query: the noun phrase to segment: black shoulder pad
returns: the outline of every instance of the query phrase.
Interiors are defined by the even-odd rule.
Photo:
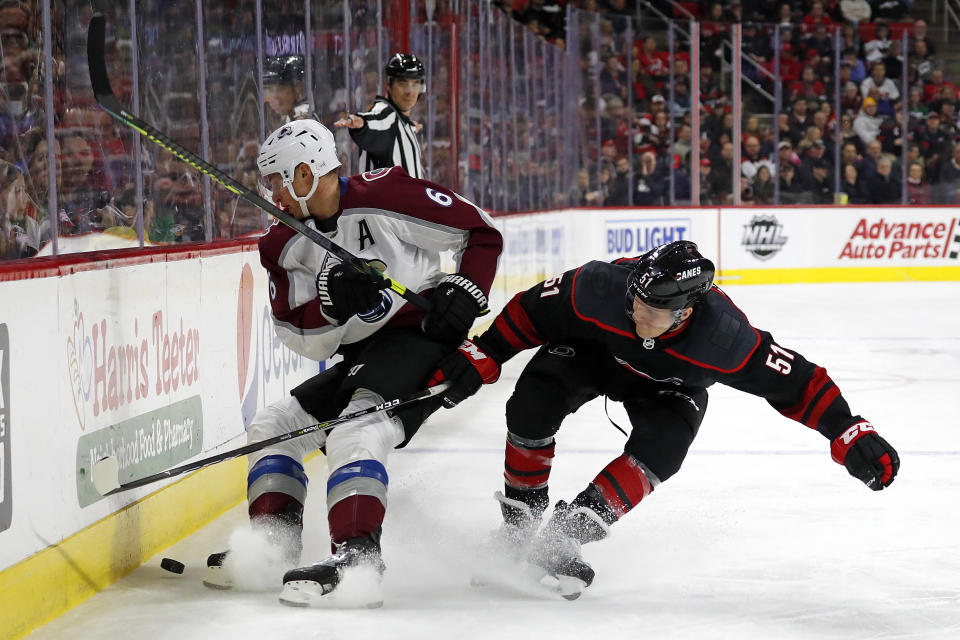
[[[744,314],[720,291],[715,286],[695,309],[691,324],[684,333],[684,338],[670,347],[670,351],[684,359],[706,368],[726,373],[731,373],[743,368],[760,343],[760,335],[752,326]]]
[[[605,330],[633,337],[635,336],[632,324],[625,312],[624,303],[627,279],[631,271],[630,267],[598,261],[590,261],[576,271],[572,294],[572,303],[575,313],[580,319],[594,324]]]

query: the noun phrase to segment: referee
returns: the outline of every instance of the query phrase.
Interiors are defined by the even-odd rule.
[[[368,111],[352,114],[335,122],[333,126],[349,128],[351,137],[361,150],[360,169],[365,172],[373,169],[400,166],[412,177],[424,178],[421,153],[417,137],[422,125],[410,119],[411,110],[416,104],[421,93],[425,91],[425,73],[423,63],[413,54],[395,53],[386,64],[387,88],[387,98],[378,95]]]

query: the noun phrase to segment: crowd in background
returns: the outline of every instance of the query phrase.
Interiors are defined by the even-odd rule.
[[[650,206],[689,202],[696,189],[702,204],[731,204],[735,188],[744,204],[786,203],[897,204],[904,198],[912,204],[956,204],[960,181],[959,92],[948,65],[946,31],[936,38],[908,0],[817,0],[725,2],[570,0],[581,16],[570,30],[567,0],[495,0],[496,11],[537,44],[529,58],[511,58],[515,82],[526,81],[512,97],[489,76],[509,53],[469,32],[452,42],[443,26],[456,21],[461,32],[491,27],[471,0],[453,0],[439,5],[430,29],[422,2],[412,18],[411,47],[423,58],[431,46],[430,88],[413,115],[431,135],[424,151],[429,178],[455,186],[486,208],[506,210],[568,206]],[[33,256],[50,240],[52,219],[60,236],[142,228],[149,242],[183,242],[235,237],[264,228],[263,214],[202,177],[195,169],[146,141],[142,146],[138,173],[132,134],[94,104],[86,71],[86,26],[93,11],[88,0],[53,1],[52,40],[53,138],[48,137],[41,20],[38,1],[0,0],[0,260]],[[107,58],[115,93],[123,104],[134,104],[134,56],[141,116],[193,151],[204,149],[209,160],[249,187],[255,188],[257,142],[287,116],[267,86],[259,99],[257,47],[268,57],[307,54],[303,0],[277,0],[262,17],[263,37],[258,44],[254,0],[232,0],[204,5],[205,66],[198,65],[196,4],[182,0],[137,2],[137,46],[133,46],[126,2],[108,23]],[[382,62],[393,46],[378,23],[374,0],[356,0],[346,17],[341,3],[313,3],[312,76],[296,78],[292,99],[309,101],[312,110],[325,124],[369,104],[380,89]],[[744,115],[740,140],[734,140],[729,67],[731,23],[743,22]],[[700,138],[691,129],[689,14],[700,20]],[[674,54],[669,54],[663,17],[676,20]],[[50,166],[55,166],[56,216],[48,213]],[[699,185],[691,184],[692,145],[700,146]],[[771,102],[774,72],[779,72],[782,105]],[[563,74],[568,56],[576,58],[577,83]],[[780,68],[774,69],[774,29],[779,24]],[[835,31],[841,34],[839,78],[835,78]],[[457,47],[463,49],[459,70],[445,65]],[[339,131],[341,150],[347,155],[352,143]],[[834,110],[834,85],[839,79],[840,111]],[[835,183],[835,153],[839,147],[840,186]],[[494,115],[487,111],[509,99],[509,107]],[[734,144],[740,145],[741,167],[734,167]],[[461,94],[448,93],[458,72]],[[207,92],[199,95],[202,70]]]
[[[744,204],[773,204],[776,183],[780,204],[956,204],[960,180],[960,138],[958,134],[957,89],[937,52],[943,45],[934,40],[924,19],[910,16],[911,2],[839,2],[833,1],[770,2],[758,1],[739,3],[679,3],[701,20],[700,92],[701,118],[699,193],[701,204],[732,204],[735,188]],[[593,25],[581,26],[581,48],[596,56],[596,62],[584,69],[585,98],[580,111],[587,151],[572,198],[581,206],[659,205],[690,202],[691,119],[688,45],[680,28],[673,57],[667,51],[665,30],[641,30],[628,42],[624,23],[606,15],[600,19],[601,47],[590,31]],[[767,92],[767,97],[745,85],[740,140],[734,140],[729,70],[731,22],[765,19],[765,23],[742,23],[743,72],[752,85]],[[779,25],[781,107],[774,106],[774,30]],[[836,32],[840,32],[839,78],[835,78]],[[675,99],[669,104],[668,77],[673,66]],[[835,183],[835,150],[839,147],[840,185]],[[734,167],[734,144],[740,144],[741,167]],[[841,87],[840,112],[835,111],[835,83]],[[902,33],[907,32],[907,56],[902,50]],[[665,10],[677,11],[676,6],[666,2]],[[904,127],[904,100],[908,116]]]

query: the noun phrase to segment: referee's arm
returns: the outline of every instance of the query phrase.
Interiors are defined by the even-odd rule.
[[[371,111],[352,114],[334,123],[337,126],[348,126],[352,140],[363,150],[373,157],[391,160],[396,139],[396,135],[393,129],[397,116],[396,111],[387,104],[375,104]]]

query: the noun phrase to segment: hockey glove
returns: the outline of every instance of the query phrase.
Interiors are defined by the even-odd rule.
[[[472,341],[464,339],[458,350],[446,356],[439,362],[438,367],[429,380],[428,387],[446,381],[450,381],[450,387],[440,396],[445,407],[451,408],[477,392],[482,385],[496,382],[500,374],[500,366],[493,358],[485,353]]]
[[[859,416],[855,416],[850,424],[831,444],[831,454],[834,461],[845,466],[850,474],[863,482],[874,491],[882,490],[893,482],[899,469],[899,458],[895,449],[877,434],[873,425]]]
[[[328,270],[317,275],[316,286],[323,313],[332,318],[340,325],[353,315],[375,309],[382,301],[381,290],[389,285],[389,281],[381,276],[361,271],[352,265],[339,263]]]
[[[428,337],[451,347],[458,344],[465,338],[474,321],[481,311],[487,307],[487,298],[481,289],[468,278],[462,275],[455,274],[447,276],[441,280],[430,298],[432,308],[422,320],[421,328]]]

